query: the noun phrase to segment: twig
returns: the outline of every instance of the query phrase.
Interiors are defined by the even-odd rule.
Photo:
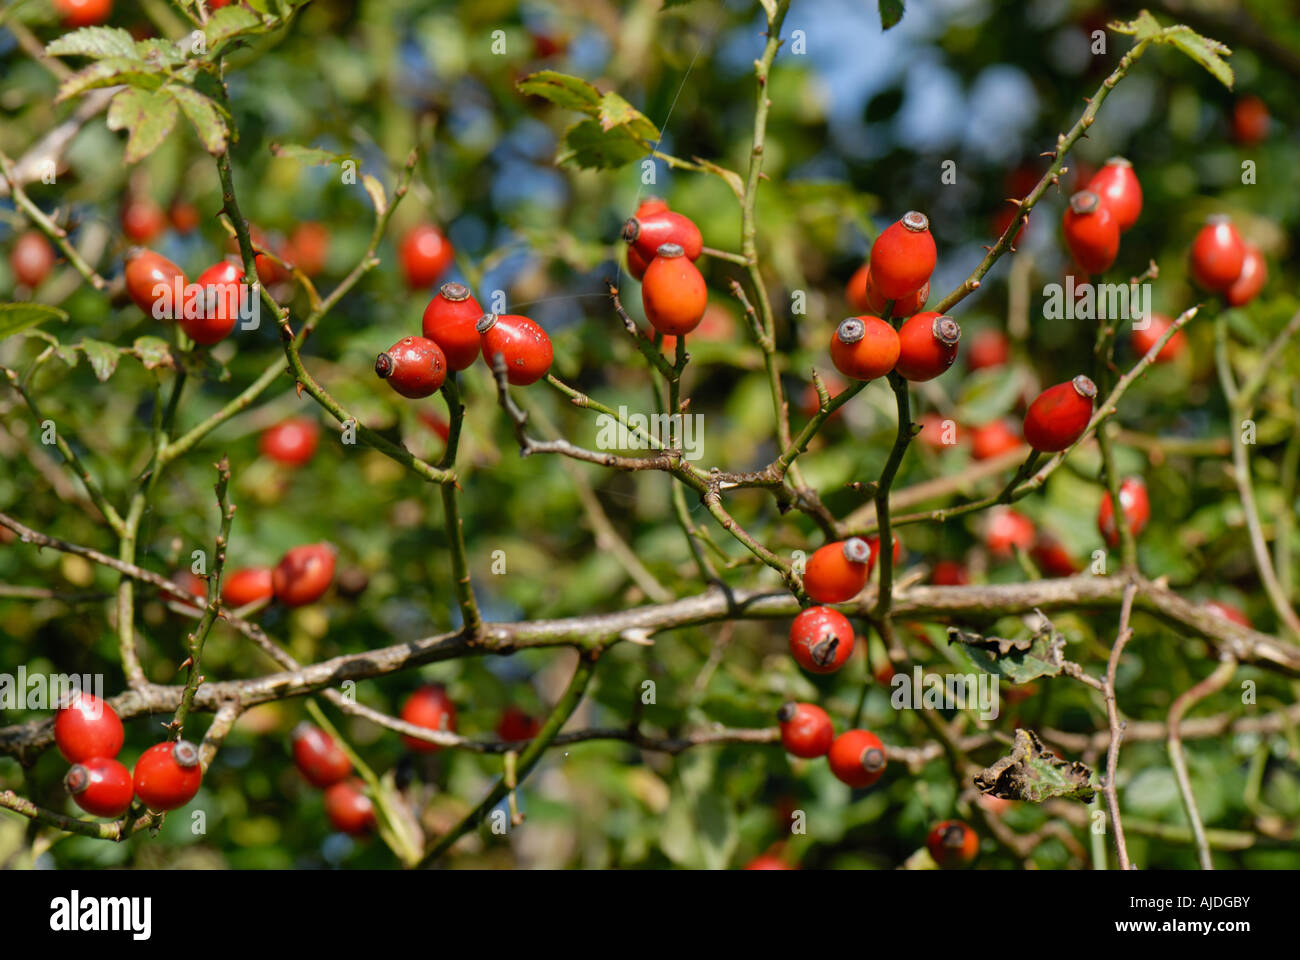
[[[1167,746],[1174,769],[1183,805],[1192,829],[1202,869],[1213,870],[1213,863],[1208,840],[1192,787],[1183,749],[1180,728],[1181,720],[1195,704],[1225,687],[1236,671],[1238,665],[1230,656],[1226,656],[1209,676],[1178,696],[1171,706],[1168,716],[1168,731]]]
[[[1117,779],[1118,757],[1124,735],[1125,725],[1120,719],[1117,705],[1115,685],[1119,661],[1124,648],[1132,635],[1130,621],[1133,605],[1138,589],[1136,582],[1130,582],[1124,587],[1117,637],[1109,655],[1103,690],[1109,729],[1105,781],[1102,787],[1111,821],[1120,869],[1129,870],[1132,866],[1129,860],[1119,808]]]

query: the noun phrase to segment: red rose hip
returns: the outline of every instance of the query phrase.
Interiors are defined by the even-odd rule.
[[[182,270],[168,259],[152,251],[136,247],[129,255],[125,265],[124,278],[126,289],[130,297],[145,314],[156,319],[173,319],[183,305],[187,281]],[[159,301],[163,302],[163,307],[158,307]]]
[[[368,833],[376,826],[376,818],[373,803],[364,791],[363,785],[358,779],[342,780],[330,786],[322,796],[326,815],[334,829],[351,836],[360,836]]]
[[[978,853],[979,843],[978,836],[971,827],[963,822],[955,820],[947,820],[936,825],[929,834],[927,840],[927,847],[932,858],[941,868],[955,867],[967,865],[974,861]]]
[[[887,760],[883,743],[871,732],[858,729],[847,731],[834,740],[828,754],[828,763],[834,776],[852,788],[868,788],[878,780],[886,768]]]
[[[456,707],[441,685],[431,684],[420,687],[408,697],[401,710],[401,719],[416,726],[452,733],[456,731]],[[401,740],[411,750],[426,753],[435,752],[441,749],[441,745],[427,741],[403,735]]]
[[[1037,452],[1056,452],[1068,448],[1084,433],[1091,419],[1097,390],[1095,385],[1087,376],[1079,375],[1068,382],[1056,385],[1044,391],[1035,399],[1027,410],[1023,425],[1023,437]]]
[[[1105,166],[1089,180],[1086,189],[1097,194],[1103,203],[1108,206],[1117,223],[1120,233],[1125,232],[1136,223],[1142,208],[1142,193],[1140,184],[1130,162],[1125,158],[1116,156],[1107,160]]]
[[[1118,254],[1120,241],[1120,229],[1116,217],[1096,193],[1085,189],[1072,196],[1063,218],[1063,230],[1067,246],[1081,268],[1091,274],[1101,274],[1111,267]]]
[[[1173,323],[1168,316],[1152,313],[1146,326],[1140,329],[1135,327],[1132,332],[1131,341],[1134,350],[1139,356],[1143,356],[1152,349]],[[1178,330],[1165,344],[1156,355],[1153,362],[1164,363],[1174,360],[1185,349],[1186,337],[1182,330]]]
[[[647,318],[657,331],[667,336],[683,336],[698,327],[708,306],[707,289],[703,277],[678,244],[666,243],[661,245],[645,271],[642,283],[643,306]]]
[[[168,742],[157,744],[145,751],[136,763],[134,774],[134,793],[148,809],[155,812],[175,810],[188,804],[198,792],[202,781],[202,771],[199,764],[199,750],[192,742],[181,740],[174,743]]]
[[[553,359],[553,345],[543,328],[526,316],[488,313],[482,316],[477,323],[484,359],[492,367],[498,355],[504,358],[508,383],[517,386],[529,385],[544,377],[549,370]]]
[[[663,244],[674,244],[682,247],[684,256],[692,261],[698,259],[702,251],[702,236],[697,226],[688,217],[667,209],[631,217],[625,222],[622,237],[647,265],[654,259]]]
[[[223,603],[230,608],[240,608],[253,603],[270,600],[274,596],[273,571],[268,567],[253,567],[235,570],[223,580],[221,597]]]
[[[778,712],[782,743],[787,752],[804,759],[823,756],[830,750],[833,739],[833,725],[827,713],[819,706],[809,703],[797,703],[792,701],[784,704]]]
[[[836,603],[846,601],[857,595],[865,586],[874,557],[868,543],[860,538],[854,537],[844,541],[838,541],[825,545],[814,552],[808,561],[803,578],[804,589],[812,599],[820,603]]]
[[[54,726],[55,744],[64,758],[73,763],[101,757],[112,758],[118,755],[124,740],[124,730],[120,719],[112,707],[102,699],[84,691],[76,691],[70,695],[67,702],[56,714]]]
[[[1267,281],[1267,265],[1260,251],[1252,245],[1246,243],[1241,270],[1237,278],[1226,290],[1225,297],[1230,306],[1243,306],[1257,296]]]
[[[868,381],[883,376],[893,369],[898,360],[901,348],[898,334],[891,325],[875,316],[851,317],[841,322],[832,335],[830,350],[832,361],[841,374],[852,379]]]
[[[424,337],[405,337],[376,357],[375,374],[387,381],[394,391],[407,398],[418,399],[434,394],[446,380],[447,363],[444,353],[437,343]]]
[[[9,256],[11,270],[20,284],[33,289],[40,286],[49,274],[55,263],[55,255],[53,249],[42,233],[32,230],[20,234],[15,241]]]
[[[886,300],[900,300],[918,291],[929,280],[936,263],[937,253],[927,217],[918,211],[909,211],[904,217],[884,230],[874,242],[870,253],[871,285]]]
[[[329,734],[314,725],[304,723],[296,727],[292,736],[292,747],[295,764],[304,777],[314,786],[322,788],[329,787],[347,777],[352,772],[352,764],[345,753]]]
[[[241,314],[245,288],[242,282],[244,275],[242,269],[232,261],[223,261],[208,268],[194,281],[202,293],[197,316],[189,316],[191,311],[176,309],[176,316],[180,326],[191,339],[200,344],[211,345],[221,341],[232,332]]]
[[[475,326],[484,313],[466,285],[456,282],[449,282],[441,285],[438,292],[427,305],[422,317],[422,331],[424,337],[438,344],[445,356],[448,367],[452,370],[464,370],[473,364],[480,352],[480,336]]]
[[[1149,499],[1145,483],[1138,477],[1130,477],[1123,480],[1118,491],[1125,523],[1134,537],[1138,536],[1146,526],[1150,515]],[[1120,534],[1116,522],[1114,505],[1110,492],[1105,492],[1098,510],[1097,521],[1098,530],[1111,548],[1117,547],[1120,542]]]
[[[262,454],[270,459],[287,466],[298,467],[303,466],[311,460],[317,447],[320,429],[315,420],[307,417],[298,417],[285,420],[265,430],[259,439],[259,448]]]
[[[906,321],[899,330],[900,352],[895,370],[907,380],[917,382],[931,380],[946,371],[956,360],[961,331],[954,318],[933,312],[924,312],[916,314]]]
[[[851,655],[855,644],[854,630],[848,619],[834,609],[823,606],[814,606],[804,610],[793,621],[789,638],[789,646],[792,656],[801,667],[810,672],[820,674],[832,673],[841,668]]]
[[[439,229],[429,224],[420,224],[408,231],[400,244],[400,258],[407,285],[413,290],[427,287],[439,279],[451,265],[454,259],[454,248]]]
[[[1226,291],[1237,281],[1242,272],[1246,254],[1246,245],[1229,217],[1225,215],[1212,215],[1196,235],[1191,248],[1191,270],[1193,278],[1202,287],[1211,291]]]
[[[81,809],[97,817],[115,818],[125,813],[130,807],[134,792],[131,772],[121,763],[109,757],[96,757],[87,759],[72,766],[64,778],[65,787]]]
[[[332,546],[326,542],[295,547],[286,552],[272,572],[272,582],[275,598],[281,603],[290,607],[303,606],[316,601],[327,591],[333,579],[336,555]]]

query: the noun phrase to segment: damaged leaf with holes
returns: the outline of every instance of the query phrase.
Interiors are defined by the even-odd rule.
[[[1095,795],[1093,771],[1083,763],[1064,760],[1045,747],[1033,731],[1016,729],[1012,752],[974,776],[974,783],[982,792],[999,798],[1039,803],[1051,798],[1075,799],[1085,803],[1091,802]]]

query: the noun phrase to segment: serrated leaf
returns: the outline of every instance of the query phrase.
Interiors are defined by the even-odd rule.
[[[1139,41],[1152,39],[1160,33],[1163,29],[1159,22],[1147,10],[1142,10],[1138,17],[1130,21],[1116,21],[1108,25],[1110,30],[1121,34],[1132,35]]]
[[[1025,684],[1037,678],[1058,676],[1062,671],[1065,637],[1052,630],[1049,625],[1042,630],[1011,639],[983,635],[953,627],[948,627],[948,642],[962,644],[974,665],[988,673],[1005,678],[1015,684]]]
[[[172,96],[190,121],[206,151],[215,156],[225,152],[228,136],[228,130],[225,122],[215,103],[210,99],[192,88],[173,84],[169,84],[164,88],[164,92]]]
[[[67,321],[69,315],[59,308],[39,303],[25,302],[0,304],[0,340],[51,320]]]
[[[124,84],[155,91],[162,83],[162,79],[152,66],[136,59],[114,57],[95,62],[62,82],[55,102],[61,102],[91,89]]]
[[[643,114],[618,94],[612,91],[602,95],[598,115],[602,130],[608,131],[616,127],[624,127],[632,136],[648,141],[656,141],[660,135],[657,127]]]
[[[539,96],[562,107],[579,111],[594,116],[600,111],[601,95],[597,88],[584,79],[550,70],[543,70],[524,77],[517,82],[517,89],[526,94]]]
[[[132,347],[132,352],[141,362],[145,368],[151,370],[161,366],[171,368],[175,368],[175,362],[172,356],[170,344],[161,338],[152,336],[142,336],[135,340]]]
[[[316,166],[327,166],[340,164],[346,160],[353,160],[359,168],[362,161],[347,154],[335,153],[321,149],[294,144],[271,144],[270,149],[272,154],[277,157],[293,159],[305,164]]]
[[[120,357],[120,350],[114,345],[87,338],[82,340],[79,346],[86,356],[91,365],[97,379],[102,382],[108,380],[116,370]]]
[[[262,27],[262,22],[253,12],[239,5],[231,5],[217,10],[210,17],[205,27],[205,37],[209,47],[218,42],[248,31]]]
[[[642,158],[648,153],[642,142],[629,136],[625,128],[617,127],[609,131],[602,130],[599,122],[589,118],[576,124],[567,131],[565,137],[565,147],[556,158],[556,164],[572,164],[582,168],[613,169]]]
[[[363,174],[362,179],[363,185],[369,196],[378,216],[382,217],[388,209],[388,203],[385,191],[381,183],[374,176],[367,174]]]
[[[124,158],[127,163],[135,163],[147,156],[161,144],[174,125],[177,117],[176,103],[162,91],[150,92],[136,88],[130,87],[118,93],[110,103],[106,124],[113,130],[127,129],[130,133]]]
[[[186,52],[175,43],[162,39],[150,37],[135,42],[135,52],[138,57],[152,63],[170,66],[185,63],[187,59]]]
[[[1168,41],[1206,69],[1228,89],[1232,89],[1235,78],[1232,68],[1223,60],[1221,55],[1231,55],[1231,49],[1219,42],[1202,36],[1188,27],[1180,25],[1169,28],[1165,33]]]
[[[1064,760],[1047,750],[1033,731],[1016,729],[1012,751],[975,776],[974,783],[982,792],[1005,799],[1023,800],[1037,804],[1055,796],[1090,803],[1095,795],[1092,770],[1081,762]]]
[[[904,0],[878,0],[878,8],[882,26],[882,30],[886,31],[897,25],[902,19],[904,12]]]
[[[100,59],[111,57],[124,58],[135,58],[137,54],[136,43],[126,30],[114,27],[94,26],[80,29],[67,33],[51,42],[46,48],[46,53],[53,56],[84,56]]]

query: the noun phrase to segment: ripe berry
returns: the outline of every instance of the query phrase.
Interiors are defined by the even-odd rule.
[[[1146,526],[1150,515],[1149,499],[1145,483],[1138,477],[1129,477],[1122,481],[1119,491],[1119,497],[1126,525],[1134,537],[1138,536]],[[1120,544],[1120,536],[1116,522],[1113,501],[1108,491],[1103,497],[1097,514],[1097,526],[1109,547],[1114,548]]]
[[[869,261],[872,268],[870,284],[886,300],[900,300],[918,291],[930,278],[936,263],[937,253],[934,241],[929,231],[929,218],[917,211],[910,211],[901,219],[884,230],[873,243]]]
[[[299,467],[310,461],[317,447],[320,429],[315,419],[308,417],[297,417],[285,420],[265,430],[259,439],[259,448],[262,454],[272,460],[288,466]]]
[[[457,371],[469,368],[479,356],[481,341],[476,325],[483,314],[481,307],[465,285],[457,282],[443,283],[424,311],[422,321],[423,336],[437,344],[443,351],[449,369]]]
[[[183,271],[173,262],[157,253],[143,248],[134,248],[128,255],[124,271],[125,288],[130,297],[145,314],[156,319],[171,319],[179,312],[184,300],[184,292],[187,282]],[[170,312],[163,310],[155,311],[155,306],[161,300],[171,307]]]
[[[1031,558],[1040,572],[1049,577],[1064,577],[1073,575],[1080,570],[1064,546],[1052,536],[1039,532],[1030,553]]]
[[[698,259],[702,251],[702,236],[697,226],[687,216],[665,209],[642,216],[635,216],[628,219],[624,225],[622,236],[647,265],[654,259],[663,244],[674,244],[682,247],[685,257],[692,261]]]
[[[536,718],[531,716],[515,705],[510,705],[503,710],[496,729],[497,734],[500,739],[507,742],[520,742],[534,739],[541,727],[541,722]]]
[[[430,684],[419,688],[410,695],[403,705],[400,716],[406,722],[428,729],[454,733],[456,729],[456,708],[442,685]],[[411,750],[424,753],[436,752],[442,748],[439,744],[403,735],[401,740]]]
[[[829,751],[834,738],[832,723],[827,713],[819,706],[809,703],[797,703],[792,701],[784,703],[778,712],[782,743],[787,752],[804,759],[822,756]]]
[[[59,14],[63,25],[68,28],[78,28],[98,25],[104,23],[112,13],[112,0],[54,0],[55,9]]]
[[[405,337],[377,356],[374,369],[379,377],[386,380],[396,392],[405,397],[415,399],[426,397],[436,392],[445,381],[447,366],[445,355],[437,343],[424,337]]]
[[[273,571],[268,567],[253,567],[235,570],[223,581],[221,597],[224,604],[232,608],[239,608],[254,603],[270,600],[274,596]]]
[[[942,868],[968,865],[973,862],[978,852],[979,844],[978,837],[970,826],[960,821],[948,820],[935,825],[927,839],[927,847],[934,862]]]
[[[634,245],[628,245],[626,254],[628,270],[638,281],[642,280],[653,254],[648,258],[642,255]],[[653,196],[643,199],[637,209],[634,217],[638,222],[669,210],[668,204],[661,199]]]
[[[857,595],[865,585],[870,572],[870,563],[873,557],[870,547],[864,539],[854,537],[847,540],[827,544],[815,551],[808,561],[803,579],[804,588],[810,597],[819,603],[836,603],[846,601]]]
[[[778,857],[772,854],[763,854],[756,857],[752,860],[742,869],[747,870],[794,870],[799,868],[786,863]]]
[[[815,606],[803,610],[793,621],[789,638],[789,647],[792,655],[800,666],[812,673],[824,674],[836,671],[846,663],[853,651],[855,640],[853,628],[848,619],[831,607]]]
[[[65,787],[81,809],[97,817],[115,818],[125,813],[130,807],[133,797],[133,785],[131,772],[117,760],[104,756],[87,759],[72,766],[64,778]]]
[[[1037,452],[1056,452],[1066,449],[1082,435],[1090,422],[1097,390],[1095,385],[1087,376],[1079,375],[1072,380],[1049,388],[1038,395],[1028,408],[1023,423],[1024,438]]]
[[[1253,628],[1253,624],[1243,611],[1233,605],[1218,601],[1210,601],[1204,604],[1204,608],[1215,615],[1248,628]]]
[[[508,383],[518,386],[530,385],[545,376],[553,361],[553,346],[548,336],[541,326],[525,316],[488,313],[479,318],[476,328],[480,335],[484,359],[491,368],[497,356],[504,357]]]
[[[124,235],[132,244],[147,245],[163,232],[167,224],[166,214],[160,206],[148,197],[136,197],[128,200],[121,213],[121,221]]]
[[[1131,337],[1131,343],[1135,353],[1142,356],[1151,350],[1173,323],[1171,319],[1165,315],[1152,313],[1144,329],[1133,329]],[[1179,329],[1156,355],[1154,362],[1163,363],[1173,361],[1186,347],[1186,337],[1183,331]]]
[[[294,607],[310,604],[321,597],[328,589],[333,578],[336,554],[334,549],[329,543],[318,543],[295,547],[286,552],[272,572],[272,582],[275,598],[284,605]]]
[[[864,262],[851,276],[845,287],[845,298],[852,310],[862,314],[868,313],[870,309],[868,300],[869,264]]]
[[[400,255],[407,285],[412,289],[426,288],[436,281],[452,264],[454,257],[454,248],[439,229],[429,224],[421,224],[408,231],[401,242]]]
[[[124,741],[124,730],[120,718],[108,703],[90,693],[76,690],[56,714],[54,728],[56,746],[66,760],[75,763],[94,758],[109,758],[116,757]]]
[[[838,779],[854,788],[865,788],[875,783],[885,771],[887,760],[884,745],[872,732],[856,729],[847,731],[835,739],[828,753],[828,761],[831,771]]]
[[[626,260],[629,273],[638,280],[642,280],[649,263],[646,259],[642,257],[635,247],[629,245],[626,250]]]
[[[994,554],[1006,556],[1010,555],[1016,547],[1025,550],[1030,549],[1035,539],[1035,529],[1031,519],[1010,508],[1000,508],[990,513],[984,530],[984,541],[987,548]]]
[[[1111,267],[1119,252],[1120,230],[1116,217],[1098,195],[1090,190],[1083,190],[1072,196],[1063,218],[1063,230],[1067,246],[1081,268],[1090,274],[1101,274]]]
[[[943,560],[935,563],[930,577],[931,583],[937,586],[957,586],[968,585],[970,581],[969,574],[964,564],[955,561]]]
[[[324,792],[323,801],[326,814],[334,829],[346,834],[356,836],[363,835],[375,828],[376,820],[373,803],[364,791],[362,783],[354,778],[333,784]]]
[[[961,332],[958,323],[951,317],[932,312],[916,313],[903,324],[898,332],[900,344],[900,353],[895,370],[904,378],[910,381],[927,381],[935,378],[947,370],[956,359]]]
[[[200,219],[199,211],[193,204],[177,199],[172,202],[168,210],[167,215],[172,226],[178,233],[185,234],[192,232],[198,226]]]
[[[49,274],[55,262],[54,250],[42,234],[34,230],[25,232],[17,237],[9,255],[11,269],[16,279],[21,285],[34,289],[40,286]]]
[[[896,301],[891,314],[892,317],[909,317],[922,310],[929,297],[930,285],[928,280],[920,289]],[[865,296],[866,306],[863,312],[883,316],[889,299],[882,295],[871,279],[869,263],[866,267],[865,284]]]
[[[302,775],[314,786],[321,788],[328,787],[344,779],[351,773],[352,765],[346,754],[328,733],[311,724],[303,723],[295,728],[292,735],[292,749],[295,763]]]
[[[1131,228],[1139,217],[1142,206],[1142,193],[1140,184],[1130,162],[1125,158],[1116,156],[1107,160],[1105,166],[1089,180],[1086,189],[1097,194],[1113,215],[1121,233]]]
[[[178,322],[187,335],[197,343],[207,345],[218,343],[232,332],[240,315],[244,288],[243,284],[244,272],[235,262],[227,260],[211,266],[200,275],[195,282],[202,290],[202,301],[196,317],[189,316],[187,312],[176,311]]]
[[[666,243],[658,248],[657,254],[646,269],[643,279],[642,298],[646,316],[655,329],[666,335],[679,336],[690,333],[700,324],[708,305],[707,289],[701,273],[684,254],[683,248],[678,244]]]
[[[181,740],[174,743],[170,742],[159,743],[146,750],[137,761],[134,772],[134,793],[148,809],[155,812],[164,812],[180,808],[189,803],[198,792],[202,779],[202,771],[199,765],[199,750],[192,742]]]
[[[1234,139],[1243,146],[1252,146],[1264,140],[1268,135],[1270,123],[1269,111],[1263,101],[1258,96],[1248,95],[1240,98],[1234,103],[1232,117],[1232,129]]]
[[[1006,420],[996,420],[982,426],[969,428],[972,444],[972,456],[977,460],[991,459],[1021,446],[1022,440],[1018,431],[1013,423]]]
[[[1236,282],[1242,271],[1247,246],[1227,215],[1212,215],[1197,234],[1191,248],[1191,273],[1196,282],[1205,289],[1213,291],[1226,291]]]
[[[1241,270],[1239,276],[1228,288],[1225,294],[1228,304],[1232,306],[1243,306],[1259,294],[1267,280],[1267,268],[1265,260],[1257,248],[1249,244],[1245,244],[1245,251]]]
[[[1000,367],[1008,361],[1010,354],[1009,340],[1003,332],[989,327],[981,330],[971,338],[966,351],[966,359],[967,367],[972,370]]]
[[[325,269],[329,247],[329,231],[321,224],[310,220],[297,224],[288,239],[284,251],[284,259],[310,277],[315,277]]]
[[[841,374],[849,378],[866,381],[880,377],[892,370],[897,362],[901,348],[898,334],[890,324],[873,315],[847,318],[837,327],[831,338],[830,351],[832,361]]]

